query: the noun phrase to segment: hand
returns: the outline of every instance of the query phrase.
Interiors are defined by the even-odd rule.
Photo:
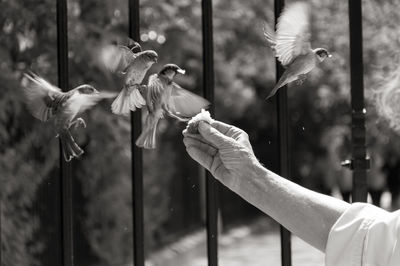
[[[210,124],[200,121],[198,129],[200,134],[190,134],[185,131],[183,133],[184,137],[184,141],[188,154],[205,168],[210,171],[213,176],[235,192],[240,186],[240,182],[244,182],[254,170],[261,167],[253,152],[247,133],[236,127],[215,120]]]

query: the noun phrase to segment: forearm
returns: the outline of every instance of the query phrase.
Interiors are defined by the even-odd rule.
[[[273,218],[293,233],[321,251],[325,251],[326,244],[330,230],[333,225],[340,216],[350,205],[344,201],[309,190],[281,177],[257,164],[252,172],[250,177],[239,180],[234,190],[245,199]]]

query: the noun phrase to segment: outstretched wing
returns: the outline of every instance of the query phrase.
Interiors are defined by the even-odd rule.
[[[27,107],[34,117],[42,121],[46,121],[55,115],[60,106],[63,105],[67,97],[67,94],[62,92],[59,88],[54,86],[39,76],[33,73],[27,74],[25,72],[24,76],[29,80],[29,84],[23,88],[24,96]]]
[[[297,56],[308,53],[311,48],[310,41],[310,6],[304,2],[295,2],[295,3],[288,5],[283,11],[278,20],[275,42],[276,42],[275,48],[276,56],[283,66],[290,64]]]
[[[155,109],[155,105],[161,101],[161,98],[164,90],[164,86],[163,82],[159,79],[158,74],[154,74],[149,77],[147,88],[145,94],[146,92],[146,102],[150,112],[153,112]]]
[[[100,49],[100,59],[106,68],[113,72],[123,72],[129,65],[133,63],[137,55],[131,51],[128,47],[120,45],[106,45]]]
[[[188,91],[182,88],[177,84],[173,82],[172,85],[172,90],[169,103],[169,111],[178,116],[188,118],[192,117],[199,113],[202,109],[206,109],[211,103],[202,97]]]
[[[276,45],[276,39],[274,31],[269,27],[267,23],[265,23],[263,28],[264,36],[269,46],[273,49],[274,53],[276,53],[275,47]]]
[[[90,94],[81,94],[76,91],[78,90],[74,90],[69,94],[71,94],[70,98],[68,100],[68,104],[65,110],[65,112],[73,116],[84,112],[89,109],[95,105],[100,101],[103,99],[116,97],[117,93],[109,92],[102,92]]]

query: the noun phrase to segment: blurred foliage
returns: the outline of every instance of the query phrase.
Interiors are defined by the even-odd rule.
[[[21,76],[30,69],[57,85],[57,41],[55,0],[2,0],[0,4],[0,85],[0,154],[1,206],[1,244],[3,265],[52,265],[46,257],[56,257],[58,251],[54,242],[59,240],[59,220],[49,217],[60,208],[58,175],[58,143],[49,127],[31,118],[20,99]],[[312,34],[312,47],[326,47],[334,56],[312,72],[303,86],[292,85],[288,90],[292,160],[292,179],[311,188],[329,193],[336,185],[343,190],[351,190],[351,173],[340,168],[340,161],[350,157],[350,127],[351,123],[348,26],[347,1],[311,0],[314,7]],[[110,103],[106,101],[84,115],[89,128],[73,132],[86,153],[73,164],[75,216],[77,246],[75,252],[77,265],[121,265],[132,260],[131,138],[129,118],[113,116],[109,110]],[[216,118],[237,125],[248,132],[256,154],[264,164],[272,169],[277,169],[277,123],[275,98],[264,100],[275,81],[275,61],[272,53],[263,40],[262,30],[264,21],[273,25],[273,1],[214,0],[214,23],[215,102]],[[186,154],[180,138],[183,125],[167,119],[161,122],[159,128],[159,145],[155,151],[144,151],[145,227],[147,252],[160,247],[178,235],[204,224],[201,203],[204,191],[202,181],[198,179],[199,168]],[[364,71],[364,83],[368,104],[368,149],[373,161],[370,183],[383,188],[385,180],[375,182],[387,154],[395,154],[399,147],[398,137],[376,113],[373,106],[374,92],[397,66],[400,27],[399,4],[396,0],[384,1],[363,1]],[[201,1],[178,0],[174,1],[142,0],[140,13],[142,46],[146,49],[155,49],[160,56],[159,63],[148,72],[154,74],[164,63],[173,62],[188,70],[186,75],[178,79],[178,84],[199,94],[202,89],[202,60]],[[118,81],[99,66],[95,51],[103,43],[123,40],[128,30],[128,14],[127,1],[69,0],[68,4],[69,64],[70,87],[89,82],[99,89],[119,90]],[[222,215],[224,224],[237,222],[246,207],[228,191],[221,189]]]

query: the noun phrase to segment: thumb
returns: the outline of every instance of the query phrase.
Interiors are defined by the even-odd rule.
[[[226,136],[216,129],[212,127],[209,123],[204,122],[200,122],[198,128],[200,135],[207,141],[217,148],[220,148],[224,143],[229,142],[229,137]]]

